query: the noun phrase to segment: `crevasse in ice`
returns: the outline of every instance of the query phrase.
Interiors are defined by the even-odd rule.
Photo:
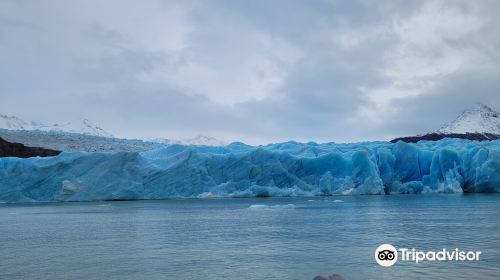
[[[239,143],[233,143],[225,147],[171,145],[164,148],[140,153],[134,152],[95,153],[79,152],[66,152],[52,158],[0,158],[0,202],[120,200],[141,199],[158,199],[184,197],[243,197],[266,196],[304,196],[378,194],[407,194],[481,192],[500,192],[500,141],[482,142],[454,139],[446,139],[434,142],[423,141],[416,144],[379,142],[344,144],[328,143],[324,144],[288,142],[255,147]]]

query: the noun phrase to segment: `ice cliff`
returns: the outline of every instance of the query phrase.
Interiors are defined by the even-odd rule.
[[[238,143],[220,147],[170,145],[161,149],[144,152],[112,152],[106,153],[64,152],[57,156],[46,158],[0,158],[0,201],[7,202],[120,200],[143,199],[158,199],[180,197],[241,197],[264,196],[300,196],[417,193],[500,192],[500,140],[481,142],[457,139],[447,139],[433,142],[422,141],[416,144],[403,143],[373,142],[349,144],[325,144],[289,142],[256,147]]]

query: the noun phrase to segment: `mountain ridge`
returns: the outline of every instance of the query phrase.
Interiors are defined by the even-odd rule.
[[[13,130],[34,130],[47,131],[62,132],[79,133],[87,135],[105,137],[114,137],[112,134],[106,131],[102,128],[96,125],[89,120],[85,118],[81,118],[73,121],[66,122],[62,124],[54,123],[56,124],[45,124],[40,122],[30,121],[26,121],[20,118],[15,116],[11,116],[0,114],[0,128],[4,129]]]

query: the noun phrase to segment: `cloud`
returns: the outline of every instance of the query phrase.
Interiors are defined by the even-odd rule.
[[[478,101],[500,109],[499,88],[500,61],[499,6],[498,1],[417,1],[413,2],[321,1],[149,1],[145,2],[127,1],[7,1],[0,2],[0,112],[34,120],[53,122],[87,116],[117,136],[187,138],[200,134],[207,134],[228,141],[238,140],[256,144],[294,139],[302,141],[353,141],[383,139],[429,131],[449,121],[462,110]]]

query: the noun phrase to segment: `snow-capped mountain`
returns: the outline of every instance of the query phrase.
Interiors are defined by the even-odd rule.
[[[14,116],[0,115],[0,137],[10,142],[23,144],[30,147],[39,147],[59,151],[76,151],[99,152],[116,152],[121,151],[138,152],[161,148],[163,144],[134,139],[125,139],[115,138],[109,133],[104,130],[87,119],[81,119],[61,124],[46,124],[38,122],[30,122]]]
[[[34,147],[38,147],[60,151],[78,151],[97,152],[121,151],[140,152],[158,148],[173,144],[213,146],[224,146],[227,144],[215,138],[201,135],[190,139],[177,140],[169,139],[152,139],[146,140],[113,138],[115,137],[87,119],[81,119],[74,121],[61,124],[47,124],[31,121],[27,121],[17,117],[4,115],[0,114],[0,137],[10,142],[21,143],[27,146]]]
[[[453,121],[436,131],[436,133],[451,134],[480,133],[485,133],[496,134],[500,135],[500,114],[489,107],[483,104],[477,103],[473,108],[466,110]]]
[[[476,103],[476,105],[470,109],[464,111],[452,122],[433,132],[422,135],[403,137],[397,138],[390,141],[391,142],[403,141],[408,142],[417,142],[422,140],[433,141],[439,140],[445,138],[457,138],[480,141],[493,140],[500,139],[500,114],[484,104]]]
[[[113,135],[107,132],[87,119],[79,119],[75,121],[63,123],[64,124],[45,124],[38,122],[30,121],[26,121],[14,116],[0,115],[0,128],[11,130],[37,130],[51,132],[63,132],[76,133],[94,136],[105,137],[113,137]]]
[[[203,135],[199,135],[193,138],[179,140],[160,138],[151,139],[150,141],[151,141],[164,144],[173,144],[192,145],[213,146],[225,146],[227,145],[224,141],[217,139],[213,137]]]

